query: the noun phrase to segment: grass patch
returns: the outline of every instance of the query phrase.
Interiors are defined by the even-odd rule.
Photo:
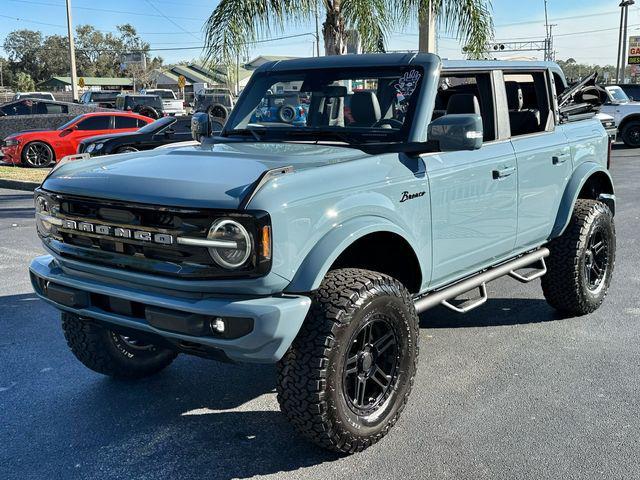
[[[24,181],[41,183],[50,170],[49,168],[28,168],[16,166],[0,165],[0,179]]]

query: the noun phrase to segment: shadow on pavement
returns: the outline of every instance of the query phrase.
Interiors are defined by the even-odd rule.
[[[555,310],[543,299],[521,298],[490,298],[485,304],[465,314],[458,314],[441,305],[420,315],[420,327],[425,328],[459,328],[501,326],[537,323],[558,320],[564,318],[561,313]]]
[[[18,208],[20,207],[12,208],[4,208],[0,207],[0,219],[8,218],[15,219],[21,219],[26,218],[33,219],[35,214],[34,208]]]
[[[0,297],[0,313],[4,327],[10,334],[0,345],[0,358],[11,359],[12,352],[3,348],[16,348],[23,360],[8,364],[11,370],[0,384],[11,386],[0,400],[9,421],[0,428],[0,435],[13,438],[0,454],[15,472],[22,472],[22,478],[133,478],[195,478],[223,480],[292,471],[336,460],[340,457],[319,449],[299,436],[280,412],[274,397],[276,368],[272,365],[225,364],[182,355],[161,374],[137,381],[120,381],[104,377],[85,368],[68,350],[56,319],[57,312],[32,294]],[[24,456],[28,450],[38,451],[36,456]],[[50,367],[46,373],[39,373],[44,365]]]

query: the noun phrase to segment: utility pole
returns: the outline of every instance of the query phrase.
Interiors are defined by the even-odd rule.
[[[316,51],[316,56],[319,57],[320,55],[319,34],[319,19],[318,4],[316,1],[315,8],[315,29]]]
[[[620,29],[619,33],[618,54],[616,73],[616,81],[619,83],[624,83],[625,75],[627,48],[627,36],[628,14],[628,7],[635,4],[635,0],[622,0],[619,6],[621,8]]]
[[[548,20],[548,15],[547,0],[544,1],[545,25],[545,50],[544,55],[545,57],[545,61],[549,61],[551,56],[550,51],[551,53],[551,44],[550,33],[551,29]]]
[[[436,19],[433,10],[431,1],[429,1],[426,9],[420,11],[419,16],[419,53],[436,53]]]
[[[75,50],[74,43],[72,20],[71,11],[71,0],[66,0],[66,4],[67,18],[69,51],[70,59],[71,76],[72,96],[74,101],[78,101],[78,84],[76,68]]]
[[[235,87],[236,93],[235,91],[236,96],[239,95],[239,89],[240,91],[239,84],[239,71],[240,57],[239,52],[236,52],[236,76],[235,74],[236,80],[235,84],[236,83]]]

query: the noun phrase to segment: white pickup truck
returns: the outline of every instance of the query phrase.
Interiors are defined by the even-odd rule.
[[[620,87],[615,85],[605,87],[609,99],[601,106],[600,112],[614,117],[615,124],[618,126],[619,137],[627,146],[635,148],[640,147],[640,102],[632,101]]]
[[[177,98],[174,91],[170,89],[148,89],[141,91],[141,93],[151,95],[158,95],[162,100],[164,114],[175,116],[186,115],[186,112],[183,101]]]

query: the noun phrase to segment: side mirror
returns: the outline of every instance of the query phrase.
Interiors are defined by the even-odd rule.
[[[481,148],[483,141],[483,126],[481,116],[476,114],[447,114],[431,122],[428,127],[428,142],[437,142],[440,151],[476,150]]]
[[[192,138],[196,141],[201,142],[202,138],[205,137],[211,136],[212,130],[212,125],[210,119],[209,114],[205,112],[201,112],[193,114],[191,122],[191,128]]]

